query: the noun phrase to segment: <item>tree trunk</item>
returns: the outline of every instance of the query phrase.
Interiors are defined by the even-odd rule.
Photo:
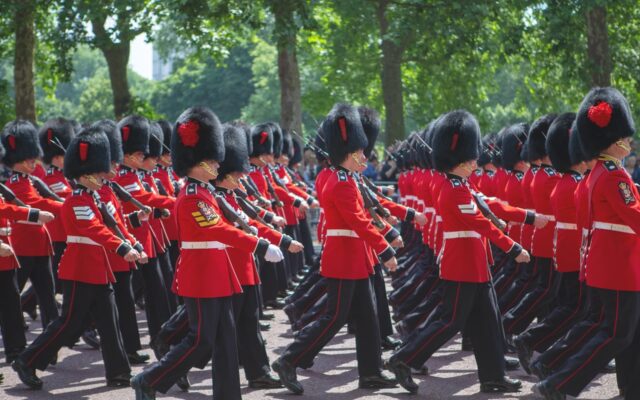
[[[35,94],[34,83],[34,73],[33,68],[34,62],[35,40],[34,26],[35,10],[35,3],[32,1],[16,1],[15,21],[15,38],[14,71],[15,103],[15,107],[16,117],[34,122],[36,122]]]
[[[296,49],[297,43],[296,32],[292,30],[286,30],[277,38],[278,62],[278,71],[280,86],[281,98],[280,123],[282,128],[295,131],[299,134],[302,134],[301,86],[299,68]],[[275,16],[275,23],[284,26],[291,26],[294,17],[292,8],[284,6],[280,7],[276,6],[272,8]]]
[[[131,95],[129,90],[127,74],[127,68],[129,59],[130,49],[129,41],[125,43],[117,44],[101,49],[105,57],[108,67],[111,87],[113,94],[113,101],[115,117],[117,121],[131,112]]]
[[[378,0],[377,14],[381,38],[382,62],[381,76],[383,100],[385,108],[385,144],[389,145],[397,139],[402,140],[405,136],[404,125],[403,104],[402,63],[402,59],[404,48],[388,38],[389,24],[386,15],[387,6],[390,0]]]
[[[591,78],[591,86],[611,86],[611,80],[612,64],[608,40],[607,15],[605,6],[596,6],[587,10],[586,15],[587,29],[588,53],[589,67]]]

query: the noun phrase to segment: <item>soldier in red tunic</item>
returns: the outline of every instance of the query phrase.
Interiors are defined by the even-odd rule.
[[[324,136],[328,143],[329,156],[336,169],[328,178],[322,191],[321,201],[325,214],[326,238],[321,258],[320,274],[327,279],[328,302],[324,313],[315,321],[301,330],[295,340],[271,366],[278,373],[283,384],[293,393],[301,394],[305,390],[297,380],[296,368],[301,365],[310,365],[317,354],[344,325],[349,317],[353,317],[356,327],[356,345],[360,388],[379,388],[396,386],[396,382],[381,372],[381,347],[380,334],[370,278],[374,264],[370,253],[374,252],[383,264],[393,271],[397,266],[394,251],[379,231],[372,224],[363,207],[363,201],[353,176],[353,171],[357,171],[365,162],[363,151],[367,145],[367,139],[360,121],[357,109],[350,105],[336,104],[323,124]]]
[[[89,128],[72,139],[65,156],[64,171],[65,177],[77,180],[77,187],[64,203],[60,213],[66,234],[67,248],[60,262],[59,277],[63,285],[63,300],[62,315],[48,326],[44,331],[19,357],[12,365],[22,382],[34,389],[41,389],[42,381],[35,375],[35,369],[45,370],[60,348],[74,338],[83,327],[85,320],[89,315],[94,319],[101,338],[101,348],[104,361],[108,386],[127,386],[130,378],[130,368],[122,343],[112,286],[115,279],[107,255],[108,251],[116,253],[129,262],[135,261],[141,256],[124,237],[119,237],[106,227],[101,210],[104,206],[97,192],[102,184],[102,175],[110,170],[109,142],[105,134],[98,128]]]

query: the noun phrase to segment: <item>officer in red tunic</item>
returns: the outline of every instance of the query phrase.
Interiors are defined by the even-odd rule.
[[[621,93],[615,88],[593,88],[584,99],[577,113],[577,127],[581,142],[587,153],[600,152],[600,159],[587,178],[589,235],[585,269],[587,285],[596,291],[604,307],[604,323],[599,326],[593,337],[562,365],[557,367],[547,378],[534,386],[534,391],[548,399],[564,399],[566,395],[577,396],[615,356],[618,370],[618,385],[624,393],[628,389],[633,392],[637,387],[638,376],[630,375],[639,357],[640,339],[640,263],[636,254],[640,246],[640,197],[629,174],[621,167],[621,160],[631,152],[630,141],[635,132],[635,126],[628,103]]]
[[[22,291],[28,278],[34,287],[40,308],[43,327],[59,316],[54,297],[54,283],[50,261],[50,257],[53,251],[47,228],[39,221],[15,221],[11,231],[11,240],[13,248],[21,267],[18,271],[18,287]],[[49,212],[57,216],[62,206],[60,202],[42,197],[36,190],[31,181],[30,175],[35,170],[36,160],[42,153],[38,140],[36,128],[28,121],[17,120],[6,125],[2,133],[2,145],[7,149],[3,161],[6,166],[12,169],[12,174],[8,181],[7,185],[21,201],[29,206]]]
[[[174,127],[171,152],[175,171],[181,176],[188,177],[186,186],[180,192],[174,210],[178,226],[181,251],[176,270],[173,288],[176,294],[183,297],[189,320],[189,334],[157,363],[132,379],[131,384],[135,391],[137,400],[154,399],[156,390],[164,393],[193,366],[201,362],[204,356],[213,356],[214,372],[213,386],[215,399],[241,399],[238,369],[237,344],[232,302],[232,296],[243,291],[226,252],[227,245],[275,261],[282,259],[282,252],[269,242],[243,232],[224,220],[208,182],[217,177],[218,162],[224,159],[224,148],[221,125],[217,117],[207,108],[198,107],[188,109],[181,114]]]
[[[352,175],[366,159],[362,153],[368,143],[362,127],[357,109],[350,105],[336,104],[323,124],[331,163],[337,168],[327,180],[322,191],[322,202],[326,220],[326,239],[321,258],[320,274],[327,279],[328,302],[325,311],[317,320],[300,331],[295,340],[272,365],[287,389],[300,395],[304,390],[296,376],[296,368],[300,365],[310,365],[317,354],[344,325],[349,317],[353,317],[356,327],[356,345],[360,388],[379,388],[396,386],[396,381],[381,373],[381,351],[380,334],[370,278],[374,265],[370,257],[372,249],[381,261],[392,271],[397,267],[394,250],[389,246],[381,233],[376,230],[365,213],[362,198]]]
[[[505,352],[500,318],[491,281],[488,258],[488,239],[518,262],[526,262],[530,256],[522,247],[504,234],[481,214],[466,180],[476,168],[476,160],[479,156],[480,132],[476,119],[465,110],[449,112],[439,119],[434,128],[432,147],[433,164],[436,169],[448,173],[438,192],[436,207],[442,219],[443,248],[440,257],[440,274],[444,287],[442,301],[427,321],[424,328],[414,333],[389,360],[389,369],[394,372],[399,383],[411,393],[416,393],[419,387],[411,378],[411,368],[418,369],[443,345],[466,326],[471,327],[466,331],[472,343],[478,365],[482,392],[505,392],[518,391],[522,384],[505,376]]]
[[[59,277],[63,285],[63,302],[62,315],[48,326],[44,331],[19,357],[12,365],[22,382],[34,389],[40,389],[43,383],[35,374],[35,369],[45,370],[60,348],[76,335],[89,315],[94,319],[101,338],[101,346],[108,386],[127,386],[130,376],[130,367],[122,343],[112,286],[115,279],[106,252],[115,252],[129,262],[135,261],[141,256],[123,237],[119,237],[106,227],[100,209],[104,206],[97,192],[101,188],[102,176],[110,170],[109,142],[105,134],[98,128],[89,128],[76,136],[70,143],[65,156],[64,173],[67,178],[77,180],[77,188],[65,202],[60,213],[67,236],[67,248],[60,262]]]

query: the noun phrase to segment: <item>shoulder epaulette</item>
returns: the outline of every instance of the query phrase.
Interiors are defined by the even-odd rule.
[[[196,183],[189,183],[186,188],[186,194],[188,195],[192,195],[197,194],[198,184]]]
[[[474,171],[475,175],[477,176],[481,176],[483,173],[483,171],[479,169],[478,169]]]
[[[12,175],[10,179],[10,181],[11,183],[15,183],[19,181],[19,175]]]
[[[348,174],[343,170],[339,170],[337,173],[338,181],[348,181]]]
[[[549,167],[544,167],[544,171],[548,176],[552,176],[556,175],[556,171],[553,168]]]
[[[520,171],[516,171],[514,174],[514,175],[518,181],[522,181],[522,180],[524,177],[524,173]]]
[[[126,170],[123,169],[119,170],[118,174],[119,176],[123,176],[127,174],[129,172]]]
[[[46,175],[49,176],[53,175],[54,173],[54,169],[53,167],[49,167],[46,172]]]
[[[72,195],[79,195],[83,194],[84,190],[80,188],[76,189],[74,189],[72,193],[74,194]]]
[[[618,167],[616,163],[612,161],[605,161],[603,164],[608,171],[614,171],[618,169]]]
[[[459,179],[453,178],[455,179],[450,179],[450,181],[453,187],[462,187],[463,185],[462,181]]]

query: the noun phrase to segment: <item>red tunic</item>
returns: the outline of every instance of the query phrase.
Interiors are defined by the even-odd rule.
[[[12,246],[11,234],[10,236],[11,228],[9,220],[13,220],[30,221],[34,222],[38,220],[39,213],[38,209],[16,206],[12,204],[5,203],[3,198],[0,195],[0,240]],[[15,257],[13,256],[6,257],[0,257],[0,271],[12,270],[18,268],[19,266]]]
[[[531,192],[536,213],[548,216],[552,219],[545,227],[534,229],[532,244],[532,255],[538,257],[549,258],[553,258],[553,239],[555,231],[555,218],[551,204],[551,194],[561,177],[551,166],[543,165],[541,169],[536,173],[533,179]]]
[[[579,231],[576,222],[576,205],[575,192],[579,183],[582,179],[581,175],[575,172],[571,172],[563,175],[557,184],[551,195],[551,202],[556,221],[556,230],[554,238],[554,258],[556,269],[560,272],[574,272],[579,271],[579,265],[581,238],[581,231]]]
[[[171,196],[176,196],[175,189],[174,191],[175,185],[178,181],[175,176],[175,175],[170,167],[169,168],[161,166],[158,166],[153,175],[156,179],[160,180],[161,183]],[[175,218],[172,214],[171,217],[162,221],[167,235],[169,240],[173,241],[177,240],[177,228]]]
[[[62,170],[54,166],[50,166],[47,170],[45,175],[42,179],[53,192],[64,199],[71,195],[72,189],[68,181],[64,176]],[[63,227],[61,219],[55,219],[45,225],[53,242],[66,242],[66,234]]]

